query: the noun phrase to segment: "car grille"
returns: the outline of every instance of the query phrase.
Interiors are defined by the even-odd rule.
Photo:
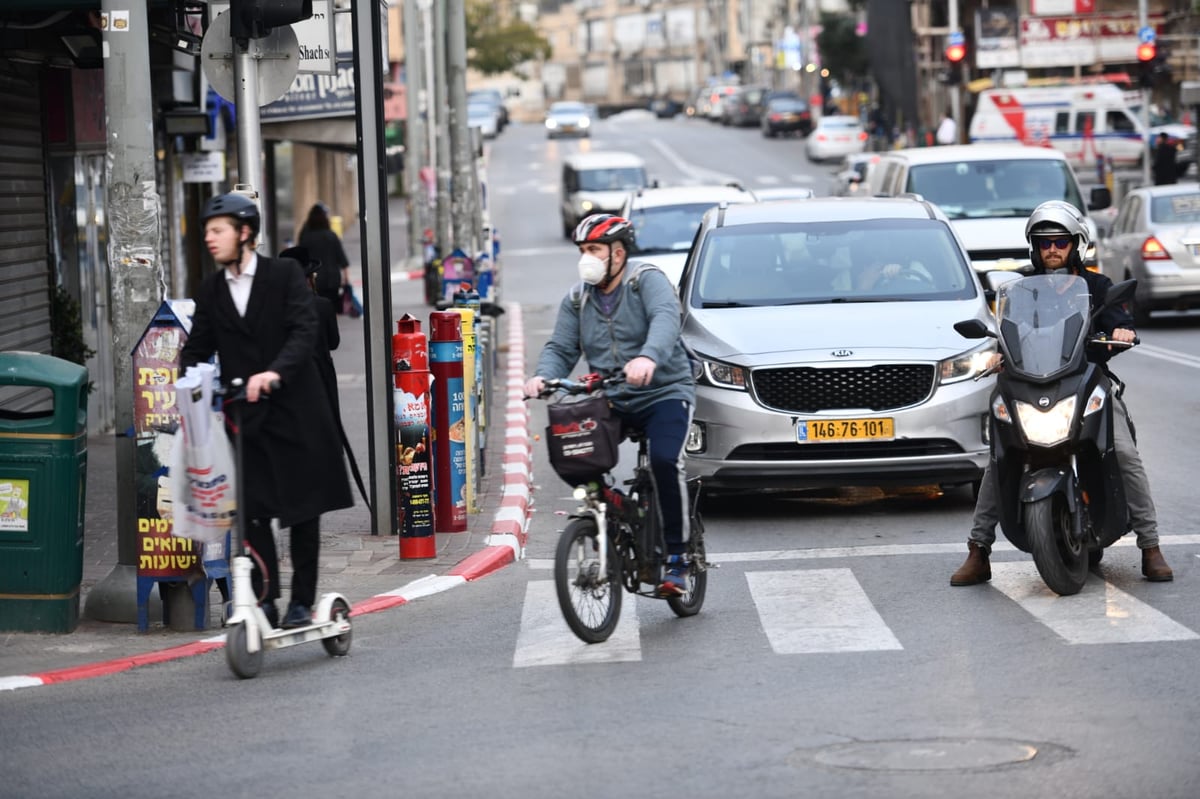
[[[939,439],[899,439],[891,442],[869,442],[814,444],[780,443],[746,444],[736,448],[726,457],[727,461],[809,461],[832,460],[872,460],[894,458],[929,457],[962,454],[963,448],[951,440]]]
[[[915,405],[927,399],[934,389],[935,366],[924,364],[901,364],[864,367],[832,368],[800,367],[752,370],[751,378],[753,390],[760,403],[775,410],[794,413],[808,413],[854,409],[869,409],[873,411],[885,411]]]

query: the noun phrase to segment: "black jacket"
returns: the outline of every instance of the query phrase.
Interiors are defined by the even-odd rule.
[[[205,279],[196,295],[192,328],[181,354],[181,368],[203,362],[217,353],[222,382],[272,369],[281,375],[283,387],[259,403],[245,405],[244,439],[246,511],[249,518],[279,517],[284,527],[353,504],[337,427],[313,356],[319,329],[314,298],[296,261],[259,257],[245,317],[239,316],[226,282],[223,268]]]

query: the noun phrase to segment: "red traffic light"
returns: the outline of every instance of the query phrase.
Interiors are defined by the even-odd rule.
[[[950,44],[945,49],[945,56],[948,62],[956,64],[962,62],[966,54],[966,48],[964,44]]]
[[[1157,48],[1155,43],[1141,43],[1137,49],[1137,57],[1138,61],[1143,63],[1153,61],[1156,56],[1156,52]]]

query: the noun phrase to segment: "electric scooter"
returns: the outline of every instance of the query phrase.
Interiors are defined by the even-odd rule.
[[[257,600],[251,581],[253,563],[245,533],[243,462],[242,407],[246,400],[244,381],[239,378],[233,380],[225,393],[225,407],[233,409],[235,449],[237,511],[231,568],[232,580],[231,608],[225,623],[228,628],[225,647],[228,665],[234,674],[243,679],[254,678],[261,668],[264,650],[283,648],[320,640],[330,656],[345,656],[348,652],[352,641],[351,606],[347,599],[339,593],[326,593],[320,597],[309,625],[291,629],[273,628]]]

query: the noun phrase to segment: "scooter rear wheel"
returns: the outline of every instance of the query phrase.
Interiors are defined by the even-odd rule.
[[[263,650],[261,646],[257,652],[252,653],[248,652],[246,622],[241,622],[229,628],[226,637],[226,653],[228,665],[235,675],[242,679],[254,678],[261,668],[263,657]]]
[[[1073,539],[1071,517],[1064,498],[1058,494],[1024,505],[1024,526],[1031,545],[1033,558],[1039,573],[1047,586],[1060,595],[1074,595],[1082,589],[1088,573],[1088,556],[1083,543]]]
[[[335,657],[345,656],[350,649],[352,638],[352,629],[340,635],[322,639],[322,644],[329,655]],[[346,601],[340,598],[333,601],[330,612],[330,619],[333,621],[350,620],[350,607]]]

